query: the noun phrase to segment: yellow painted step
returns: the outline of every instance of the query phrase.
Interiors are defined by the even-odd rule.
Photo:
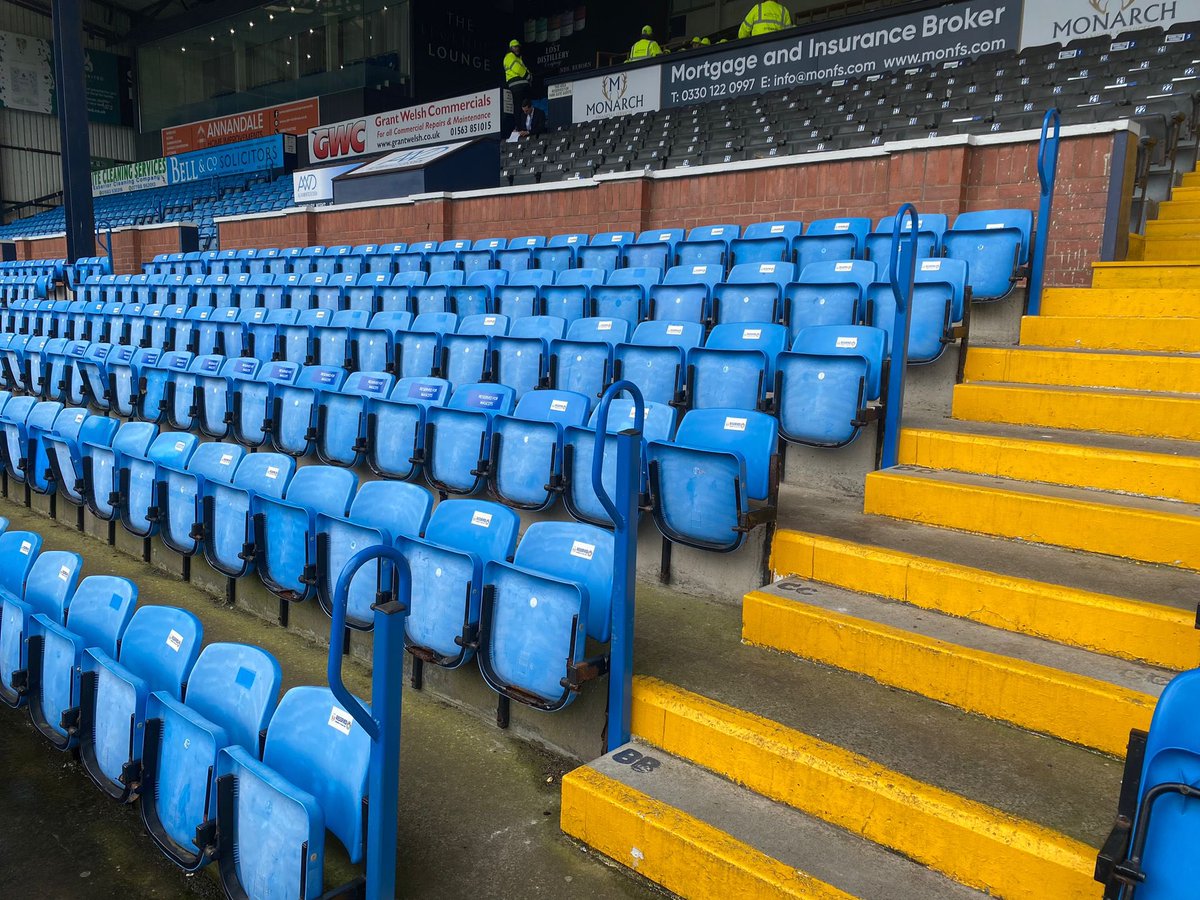
[[[1195,219],[1200,219],[1200,200],[1191,195],[1175,199],[1179,192],[1178,188],[1171,200],[1160,204],[1158,211],[1158,218],[1159,222],[1181,221]],[[1152,220],[1148,225],[1155,224]]]
[[[1062,387],[980,383],[957,384],[953,392],[953,416],[963,420],[1131,435],[1200,441],[1200,398],[1132,391],[1073,389]]]
[[[875,595],[997,627],[1135,661],[1177,670],[1194,667],[1200,656],[1200,633],[1194,628],[1194,615],[1183,610],[1002,574],[886,548],[862,544],[837,538],[787,530],[776,533],[772,548],[772,570],[781,577],[797,576],[848,590]]]
[[[1174,188],[1171,192],[1171,201],[1200,201],[1200,186],[1180,186]]]
[[[1174,217],[1151,221],[1146,224],[1146,238],[1150,240],[1183,238],[1193,240],[1200,239],[1200,217]],[[1200,204],[1196,204],[1196,211],[1200,213]]]
[[[881,844],[964,883],[1011,900],[1062,898],[1099,898],[1101,888],[1090,880],[1096,851],[1058,833],[892,771],[871,760],[763,718],[646,677],[634,679],[633,731],[645,741],[725,776],[753,790]]]
[[[563,777],[560,825],[564,832],[682,897],[703,900],[794,898],[801,900],[852,900],[849,895],[765,855],[704,822],[586,766]]]
[[[1043,298],[1041,315],[1052,317],[1147,317],[1200,317],[1200,290],[1149,288],[1047,288]]]
[[[802,597],[784,597],[760,591],[747,594],[743,600],[743,641],[870,677],[876,681],[978,714],[1117,756],[1124,756],[1130,728],[1148,729],[1156,700],[1153,696],[1118,685],[1014,657],[973,648],[809,602]]]
[[[1200,571],[1200,517],[1192,506],[1176,506],[1165,502],[990,479],[963,474],[915,469],[894,469],[870,473],[866,480],[864,512],[897,519],[1049,545]]]
[[[901,434],[900,457],[901,464],[1025,481],[1120,492],[1200,504],[1200,455],[1179,455],[1046,440],[1034,440],[929,428],[907,428]]]
[[[1142,254],[1142,259],[1149,262],[1158,261],[1168,261],[1174,263],[1194,260],[1200,262],[1200,240],[1193,238],[1151,238],[1147,237]]]
[[[1200,271],[1200,261],[1188,256],[1181,259],[1171,260],[1159,256],[1155,262],[1111,262],[1094,264],[1092,286],[1098,288],[1138,288],[1179,289],[1181,285],[1192,285]]]
[[[1021,327],[1021,344],[1029,346],[1080,349],[1200,353],[1200,318],[1111,318],[1098,315],[1070,317],[1041,315],[1023,317]]]
[[[1098,353],[1020,348],[971,346],[968,351],[964,374],[968,382],[996,382],[1077,387],[1092,387],[1188,394],[1200,394],[1200,356]]]

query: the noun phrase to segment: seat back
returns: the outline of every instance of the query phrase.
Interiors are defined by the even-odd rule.
[[[587,590],[588,600],[586,632],[594,641],[607,642],[611,635],[611,605],[613,566],[613,534],[606,529],[580,523],[566,522],[535,522],[525,531],[514,558],[515,565],[564,581],[580,584]]]
[[[137,585],[127,579],[115,576],[92,575],[81,579],[73,595],[68,612],[67,624],[71,632],[80,638],[85,648],[99,648],[114,659],[118,652],[118,644],[134,612],[138,595]]]
[[[39,554],[29,570],[23,599],[33,613],[42,613],[55,622],[64,623],[83,562],[79,554],[66,551],[44,551]]]
[[[120,662],[131,672],[146,682],[149,692],[164,691],[177,700],[182,698],[184,686],[199,654],[204,629],[199,619],[188,611],[172,607],[148,605],[139,607],[134,613],[121,641]]]

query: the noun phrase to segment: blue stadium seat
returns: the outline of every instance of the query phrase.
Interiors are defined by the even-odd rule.
[[[407,244],[402,243],[379,244],[376,249],[365,256],[365,271],[371,273],[382,273],[390,276],[397,272],[396,263],[396,258],[407,250]]]
[[[225,437],[230,433],[232,401],[232,392],[237,390],[243,382],[255,379],[260,369],[259,361],[251,358],[226,358],[216,374],[202,373],[197,375],[192,399],[193,413],[197,427],[207,436],[219,439]]]
[[[63,725],[64,714],[80,705],[80,677],[84,652],[94,647],[114,658],[137,603],[138,590],[136,585],[127,579],[113,576],[91,575],[80,580],[71,598],[68,625],[64,625],[45,612],[35,612],[28,624],[28,708],[35,727],[59,750],[71,749],[77,742],[77,734]]]
[[[881,330],[864,326],[843,326],[825,325],[805,328],[798,335],[790,351],[779,355],[775,402],[782,436],[789,442],[820,447],[841,447],[853,441],[863,426],[879,417],[880,409],[870,406],[881,397],[883,373],[887,350],[887,334]]]
[[[576,523],[536,522],[525,531],[512,562],[490,561],[484,567],[485,592],[481,606],[479,664],[486,683],[501,695],[547,712],[569,706],[581,689],[602,667],[586,659],[587,639],[606,644],[611,636],[611,605],[613,565],[613,536],[608,530]]]
[[[614,349],[613,381],[628,380],[637,385],[646,401],[664,404],[682,404],[686,355],[692,348],[702,346],[704,327],[698,323],[650,321],[639,324],[628,342],[617,345]]]
[[[676,266],[668,270],[661,284],[650,289],[649,318],[662,321],[706,323],[709,319],[709,303],[713,287],[724,278],[723,265],[705,265]]]
[[[534,253],[537,248],[546,246],[546,238],[542,236],[521,236],[510,240],[505,248],[494,251],[494,264],[497,269],[511,273],[531,268],[535,266]]]
[[[224,355],[240,355],[240,342],[235,344],[239,352],[228,354],[224,342],[226,331],[236,328],[240,324],[239,319],[243,311],[233,306],[205,311],[211,313],[196,324],[192,338],[191,351],[199,355],[218,353]]]
[[[465,282],[461,285],[453,285],[448,288],[447,309],[462,318],[489,313],[494,309],[494,293],[496,286],[508,283],[509,272],[502,270],[477,270],[467,275]]]
[[[406,479],[415,475],[423,461],[425,433],[425,408],[432,406],[443,406],[450,401],[451,385],[447,380],[430,377],[411,377],[398,380],[387,400],[369,400],[367,406],[367,419],[366,460],[372,471],[384,477]]]
[[[389,480],[364,483],[359,489],[346,516],[322,513],[316,517],[316,547],[317,597],[323,609],[332,616],[335,583],[351,558],[367,547],[393,547],[400,537],[417,537],[425,531],[433,506],[433,494],[418,485]],[[350,581],[347,608],[347,624],[357,630],[369,630],[373,624],[373,607],[379,596],[391,583],[391,566],[386,563],[379,567],[363,567]]]
[[[730,242],[740,236],[740,226],[728,224],[716,224],[695,227],[690,230],[687,240],[678,244],[676,248],[678,266],[714,265],[724,270],[728,261]]]
[[[382,311],[398,311],[409,312],[411,305],[411,293],[414,288],[425,284],[427,274],[423,271],[404,271],[395,275],[387,286],[378,288],[379,304],[378,309]]]
[[[461,269],[440,269],[430,273],[424,285],[413,287],[410,292],[410,309],[414,314],[452,312],[451,288],[464,285],[466,276]]]
[[[351,247],[348,253],[340,258],[340,274],[345,275],[352,275],[355,279],[367,272],[368,257],[378,252],[378,244],[362,244]]]
[[[642,231],[634,242],[625,248],[627,266],[656,268],[662,273],[677,264],[676,247],[685,237],[684,229],[679,228]]]
[[[515,397],[513,388],[499,384],[467,384],[456,387],[447,406],[430,406],[425,409],[426,426],[424,470],[427,482],[444,496],[450,494],[470,495],[478,490],[487,474],[491,441],[492,423],[495,416],[509,414],[514,407]]]
[[[542,287],[554,283],[555,271],[546,269],[516,271],[511,274],[507,283],[493,287],[493,311],[512,319],[534,315],[538,312]]]
[[[488,485],[490,492],[509,507],[532,510],[541,510],[553,505],[562,489],[562,459],[565,427],[585,425],[592,403],[587,396],[569,391],[541,390],[526,393],[517,404],[511,416],[498,416],[493,419],[492,444],[489,456]]]
[[[360,863],[365,852],[365,818],[371,740],[327,688],[295,687],[284,695],[269,724],[261,761],[241,746],[226,747],[219,753],[216,770],[217,830],[226,844],[220,858],[221,880],[229,896],[298,898],[316,900],[323,894],[326,829],[344,845],[351,863]],[[260,837],[270,833],[269,843]]]
[[[955,325],[963,320],[965,308],[967,265],[961,260],[945,258],[921,261],[915,274],[910,313],[908,360],[909,364],[928,364],[940,358],[946,347],[961,335]],[[890,284],[875,284],[869,291],[867,323],[888,332],[888,347],[892,346],[896,309],[894,293]]]
[[[591,474],[595,445],[596,410],[594,410],[588,427],[571,426],[565,429],[563,469],[564,492],[563,499],[568,511],[574,519],[611,528],[611,520],[593,489]],[[676,411],[673,407],[663,404],[647,402],[645,406],[645,416],[643,426],[643,449],[648,440],[669,440],[675,433]],[[636,410],[631,400],[619,398],[611,402],[607,427],[610,435],[632,426]],[[607,437],[603,449],[602,482],[610,497],[614,496],[616,475],[615,441]],[[645,485],[645,472],[643,468],[642,479],[643,489]]]
[[[63,408],[61,403],[54,401],[33,402],[22,415],[24,407],[17,401],[31,398],[13,398],[0,413],[0,427],[3,431],[3,441],[0,445],[0,455],[3,459],[5,471],[11,482],[22,483],[37,482],[40,476],[32,470],[36,455],[36,446],[32,439],[33,435],[46,432],[52,429],[55,420]]]
[[[40,484],[47,493],[59,492],[77,507],[84,503],[82,474],[84,443],[110,445],[120,423],[115,419],[104,416],[93,416],[78,408],[66,408],[58,415],[53,430],[36,435],[36,471],[42,471],[40,480],[30,484],[36,490]]]
[[[275,349],[273,360],[294,362],[300,364],[307,364],[311,356],[310,342],[314,329],[328,325],[332,318],[333,313],[327,309],[302,309],[293,323],[280,323],[277,328]]]
[[[560,338],[565,334],[566,323],[558,317],[537,316],[520,318],[511,322],[507,336],[492,336],[491,343],[493,357],[491,368],[492,377],[496,382],[512,387],[518,399],[526,393],[548,383],[549,346],[551,341]]]
[[[661,282],[662,270],[650,267],[618,269],[610,273],[606,283],[593,285],[590,292],[590,301],[585,312],[587,316],[603,318],[624,319],[633,329],[645,317],[651,288]]]
[[[767,409],[767,396],[773,389],[776,357],[787,348],[787,331],[782,325],[744,323],[714,326],[703,347],[690,350],[687,357],[687,400],[692,408],[730,408],[746,410]]]
[[[741,265],[755,263],[792,262],[792,241],[802,233],[803,225],[800,221],[782,221],[755,223],[748,226],[741,237],[730,242],[730,256],[731,268]]]
[[[457,317],[452,313],[427,313],[414,319],[410,331],[396,333],[393,345],[394,361],[393,367],[398,377],[422,377],[434,374],[441,360],[442,335],[455,332],[457,328]]]
[[[962,213],[956,218],[952,228],[945,232],[943,244],[946,256],[967,262],[969,281],[973,298],[977,300],[1001,299],[1010,293],[1028,265],[1033,233],[1033,213],[1028,210],[1013,209]]]
[[[414,536],[401,537],[396,545],[408,560],[412,579],[411,604],[406,626],[406,647],[417,661],[454,669],[471,660],[478,644],[479,615],[484,583],[484,567],[491,562],[509,562],[513,559],[520,523],[519,517],[512,509],[490,502],[452,498],[440,503],[429,519],[423,537]]]
[[[262,446],[269,440],[270,434],[268,426],[272,420],[275,385],[293,385],[301,373],[301,367],[292,363],[269,363],[262,366],[253,378],[230,377],[229,386],[229,423],[233,439],[244,446],[255,448]]]
[[[191,613],[174,607],[141,605],[131,618],[120,643],[119,657],[115,659],[99,646],[84,651],[79,709],[77,714],[80,757],[90,779],[111,798],[126,801],[133,798],[140,772],[146,705],[152,694],[162,691],[175,700],[181,700],[185,684],[199,654],[203,631],[200,621]]]
[[[536,268],[556,273],[577,266],[577,251],[588,243],[589,236],[584,233],[566,233],[552,236],[545,245],[534,249],[534,260]]]
[[[630,325],[625,320],[592,318],[571,321],[565,339],[550,341],[549,384],[555,388],[579,393],[596,402],[611,382],[613,346],[627,339]]]
[[[570,322],[583,317],[590,304],[591,289],[596,285],[603,284],[606,273],[603,269],[593,268],[579,268],[560,272],[553,285],[548,284],[541,287],[540,294],[539,314],[557,316]]]
[[[379,311],[381,302],[380,297],[381,290],[389,286],[391,282],[392,276],[390,272],[365,272],[358,276],[353,286],[344,287],[346,309],[361,310],[373,314]]]
[[[445,240],[440,243],[436,251],[427,254],[425,258],[428,273],[433,274],[455,270],[461,271],[461,253],[471,250],[471,242],[466,240]]]
[[[732,323],[775,323],[781,320],[781,306],[784,287],[794,279],[794,268],[791,263],[773,261],[769,262],[741,263],[734,266],[725,281],[714,286],[711,307],[713,324]]]
[[[246,345],[243,355],[249,355],[265,364],[275,360],[277,352],[279,328],[294,324],[300,315],[300,311],[293,309],[271,309],[265,311],[266,315],[245,323]]]
[[[472,274],[495,269],[496,252],[504,250],[507,245],[507,240],[503,238],[484,238],[473,241],[469,249],[461,251],[459,255],[460,266],[468,278]]]
[[[100,443],[84,442],[82,446],[82,467],[84,486],[84,497],[88,507],[97,518],[111,522],[117,518],[120,493],[120,474],[125,454],[144,457],[158,432],[157,426],[148,423],[127,422],[116,431],[110,445]]]
[[[349,344],[352,331],[365,328],[369,325],[371,316],[367,311],[358,309],[333,312],[327,324],[314,326],[310,334],[310,364],[347,367],[349,359]]]
[[[201,377],[217,375],[225,361],[225,356],[214,355],[194,357],[186,371],[175,372],[172,378],[166,382],[163,401],[166,422],[173,428],[181,430],[189,430],[193,428],[196,416],[195,401],[195,391]]]
[[[207,562],[212,568],[230,578],[240,577],[252,571],[254,565],[252,503],[255,496],[280,498],[284,495],[295,471],[295,461],[287,455],[265,452],[244,455],[228,485],[223,481],[207,481],[202,485],[200,529],[195,530]]]
[[[507,319],[502,316],[472,316],[462,322],[456,333],[444,335],[442,339],[441,358],[437,366],[437,374],[454,384],[475,383],[489,380],[490,348],[490,334],[503,335],[507,327]]]
[[[24,707],[28,688],[27,629],[34,614],[43,614],[58,625],[64,624],[83,562],[78,554],[65,551],[41,551],[29,568],[24,580],[24,591],[19,594],[5,590],[0,591],[0,701],[13,708]],[[21,566],[23,559],[15,564]]]
[[[211,482],[230,483],[246,451],[240,445],[217,442],[201,443],[184,466],[166,463],[158,465],[156,475],[157,498],[154,519],[158,525],[160,536],[167,547],[186,556],[195,555],[200,550],[195,527],[202,522],[202,501],[206,484]]]
[[[292,383],[274,382],[271,392],[271,406],[270,427],[263,429],[269,433],[272,445],[276,451],[297,457],[305,456],[312,450],[313,442],[318,436],[316,431],[317,409],[323,392],[339,390],[346,378],[346,371],[340,367],[324,366],[305,366]]]
[[[873,232],[867,236],[865,245],[867,257],[875,262],[878,270],[878,276],[881,281],[890,281],[890,265],[895,216],[886,216],[881,219]],[[948,226],[948,217],[942,214],[927,214],[918,216],[917,227],[917,255],[919,259],[941,257],[943,238]],[[908,234],[912,228],[911,221],[906,217],[902,225],[902,234]]]
[[[579,247],[577,251],[577,266],[584,269],[595,269],[604,272],[610,272],[625,265],[624,248],[635,240],[635,234],[631,232],[614,231],[597,233],[592,237],[587,245]]]
[[[366,449],[366,408],[369,400],[386,398],[393,387],[393,376],[384,372],[355,372],[350,374],[338,390],[321,392],[317,408],[317,421],[314,445],[318,458],[326,464],[352,467],[359,464]]]
[[[214,776],[220,751],[235,746],[258,760],[268,724],[279,700],[282,673],[278,661],[267,651],[243,644],[212,643],[201,652],[189,674],[183,703],[168,691],[154,691],[146,703],[139,792],[142,820],[154,841],[173,862],[188,871],[196,871],[210,861],[215,843],[216,787]],[[200,836],[209,833],[208,842]]]
[[[314,465],[300,468],[292,479],[282,499],[256,494],[252,499],[254,527],[253,554],[259,577],[268,590],[288,602],[300,602],[312,596],[317,580],[315,569],[316,517],[321,513],[338,516],[346,516],[357,487],[357,479],[353,473],[343,468]]]
[[[653,515],[658,528],[669,541],[707,550],[727,553],[740,548],[751,528],[774,520],[779,471],[778,424],[773,416],[745,410],[712,408],[692,411],[684,416],[673,441],[649,441],[647,448],[649,488],[653,501]]]
[[[95,343],[90,346],[86,355],[78,364],[77,368],[81,381],[80,390],[86,404],[101,411],[108,411],[111,407],[111,399],[109,391],[109,373],[113,365],[129,362],[133,358],[135,351],[133,347],[106,343]]]
[[[822,219],[811,222],[805,234],[793,239],[793,252],[798,269],[803,272],[805,267],[811,263],[860,259],[864,257],[866,236],[870,233],[872,224],[869,218],[846,218],[842,219]]]
[[[136,407],[135,414],[138,419],[154,423],[163,422],[168,409],[167,398],[168,387],[179,373],[187,371],[193,361],[191,353],[175,351],[161,353],[153,362],[146,361],[139,369],[139,383],[140,397],[136,398]]]
[[[394,347],[397,336],[411,328],[412,318],[411,313],[400,311],[381,311],[373,315],[367,328],[353,328],[348,335],[348,361],[350,370],[395,371]]]
[[[118,495],[116,506],[121,523],[129,533],[142,538],[150,537],[159,532],[158,513],[157,471],[159,466],[184,468],[195,451],[198,441],[195,435],[182,432],[162,432],[155,437],[144,455],[136,455],[131,452],[122,452],[119,458]]]
[[[862,260],[811,263],[801,271],[799,281],[786,285],[784,294],[783,319],[789,330],[789,339],[793,341],[801,329],[823,325],[856,325],[865,313],[866,296],[870,285],[877,280],[877,269],[874,262]]]

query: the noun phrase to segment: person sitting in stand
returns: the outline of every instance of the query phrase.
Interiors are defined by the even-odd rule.
[[[517,117],[517,129],[519,136],[523,138],[536,136],[544,132],[546,123],[545,113],[533,105],[532,100],[527,97],[522,101],[521,110]]]

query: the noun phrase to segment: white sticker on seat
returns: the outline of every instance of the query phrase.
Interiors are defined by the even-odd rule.
[[[276,479],[279,474],[279,468],[275,466],[270,466],[266,469],[265,476],[271,479]]]
[[[471,519],[471,524],[478,527],[489,528],[493,517],[492,514],[479,511],[475,511]]]
[[[565,412],[568,407],[568,402],[565,400],[553,400],[550,405],[550,409],[555,412]]]
[[[20,546],[20,553],[23,555],[27,555],[31,552],[32,546],[31,542],[27,541],[23,541]]]
[[[748,329],[743,329],[742,340],[760,340],[762,336],[762,329]]]
[[[724,430],[745,432],[747,425],[747,419],[743,417],[726,417],[724,425]]]
[[[615,234],[610,237],[610,243],[617,243],[621,242],[623,236],[619,234]]]
[[[494,326],[496,323],[496,316],[486,316],[484,319],[484,326]]]
[[[668,325],[666,331],[668,335],[682,335],[684,330],[683,325]]]
[[[226,466],[232,463],[233,458],[232,454],[223,454],[219,461],[219,465]]]
[[[178,652],[180,649],[184,640],[182,634],[172,629],[167,636],[166,643],[173,651]]]
[[[180,452],[184,450],[185,444],[183,441],[177,441],[174,446],[175,451]]]
[[[595,550],[595,545],[576,540],[573,543],[570,551],[570,555],[587,560],[592,560]]]
[[[596,327],[598,331],[608,331],[612,329],[612,320],[604,320],[598,322]]]
[[[328,721],[328,726],[348,736],[351,731],[353,723],[352,717],[345,711],[335,706],[331,708],[330,715]]]
[[[778,234],[784,231],[785,226],[780,224],[781,225],[770,225],[770,234]]]
[[[70,569],[66,566],[62,566],[59,571],[58,576],[60,580],[65,581],[69,580],[70,576]]]
[[[80,413],[76,415],[74,420],[76,424],[83,422],[85,415],[84,413]]]
[[[836,340],[835,346],[840,349],[856,349],[858,345],[858,337],[838,337]]]
[[[993,230],[1002,229],[1006,227],[1004,223],[990,223],[986,225],[986,230]]]
[[[853,264],[850,262],[839,262],[835,264],[835,272],[851,272],[853,269]]]
[[[707,270],[707,265],[699,265],[693,267],[692,272],[693,275],[702,275],[706,274]]]
[[[921,264],[921,271],[941,271],[941,260],[924,260]]]
[[[570,244],[576,243],[578,240],[578,236],[572,235],[567,238],[567,243]]]
[[[834,224],[834,232],[840,232],[849,231],[851,223],[847,222],[839,222]]]
[[[759,269],[760,274],[774,274],[776,270],[776,263],[762,263]]]
[[[659,241],[665,242],[670,240],[672,236],[670,233],[661,233],[659,236]]]

